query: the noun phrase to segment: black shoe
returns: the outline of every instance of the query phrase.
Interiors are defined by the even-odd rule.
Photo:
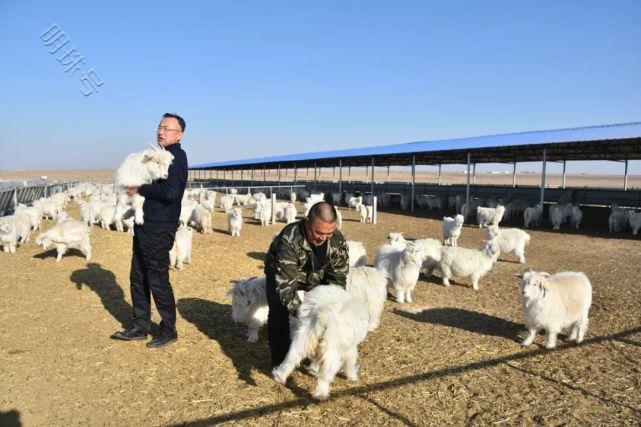
[[[177,337],[177,332],[174,328],[174,330],[161,330],[159,334],[154,338],[146,344],[148,348],[159,348],[170,344],[176,341],[178,336]]]
[[[138,340],[142,340],[147,339],[148,333],[140,330],[135,327],[131,328],[127,328],[123,331],[118,331],[113,334],[110,338],[127,341]]]

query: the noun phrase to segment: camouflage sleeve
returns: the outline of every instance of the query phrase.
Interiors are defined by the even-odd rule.
[[[339,236],[336,243],[337,247],[330,260],[330,264],[326,274],[327,281],[332,284],[338,285],[344,288],[346,287],[346,281],[349,268],[349,259],[347,243],[343,237]]]
[[[300,297],[295,293],[298,289],[298,282],[305,279],[303,273],[298,269],[297,257],[295,252],[289,243],[281,239],[276,244],[274,255],[274,259],[276,290],[282,303],[292,315],[296,315],[297,310],[301,303]]]

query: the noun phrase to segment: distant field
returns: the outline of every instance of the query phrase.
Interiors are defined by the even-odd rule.
[[[57,181],[84,180],[96,182],[108,182],[113,180],[114,169],[0,169],[0,181],[37,181],[43,176],[47,176],[49,181]],[[566,179],[566,187],[623,188],[623,175],[616,175],[567,174]],[[492,174],[484,172],[476,174],[476,184],[493,185],[512,185],[512,174]],[[517,185],[539,185],[541,180],[540,174],[523,172],[517,174]],[[465,174],[461,172],[444,172],[442,176],[442,184],[463,184],[467,181]],[[416,183],[435,183],[439,181],[436,172],[417,172]],[[368,181],[369,177],[363,171],[353,172],[349,177],[346,168],[343,169],[343,181]],[[392,171],[389,178],[390,182],[408,182],[412,179],[409,172]],[[325,168],[319,176],[319,180],[327,181],[338,180],[338,168],[333,174],[331,168]],[[560,187],[562,183],[562,176],[558,174],[547,174],[546,185],[550,187]],[[628,188],[641,189],[641,175],[628,175]],[[313,169],[307,176],[305,168],[301,168],[296,177],[300,180],[314,180]],[[383,170],[377,170],[375,174],[375,181],[380,183],[387,181],[387,173]],[[287,174],[283,171],[281,175],[282,181],[294,181],[294,172],[290,169]],[[267,171],[266,180],[278,180],[277,171]],[[255,172],[254,179],[262,179],[262,171]],[[204,176],[215,178],[216,172],[206,172]],[[246,180],[251,177],[250,172],[245,172],[243,176]],[[240,174],[236,171],[234,178],[239,180]],[[227,172],[227,177],[231,179],[231,174]],[[198,176],[196,171],[192,176]],[[218,175],[222,178],[222,172]]]

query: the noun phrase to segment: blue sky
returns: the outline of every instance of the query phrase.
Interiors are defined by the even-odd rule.
[[[183,114],[188,124],[184,142],[191,164],[285,153],[366,146],[455,137],[635,121],[641,121],[641,1],[490,2],[364,1],[284,2],[275,1],[141,2],[53,2],[1,1],[0,6],[0,86],[3,135],[0,168],[47,167],[115,167],[126,154],[144,148],[145,142],[154,140],[154,130],[161,114],[167,111]],[[41,38],[42,33],[55,22],[85,58],[84,70],[94,69],[104,83],[99,92],[84,97],[78,72],[73,76],[57,61]]]

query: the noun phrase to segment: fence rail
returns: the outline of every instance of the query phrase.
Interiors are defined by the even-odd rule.
[[[70,182],[47,184],[43,184],[28,186],[16,187],[0,191],[0,214],[4,215],[9,212],[14,211],[18,203],[29,204],[40,198],[45,197],[64,191],[77,184],[79,181],[70,181]]]

